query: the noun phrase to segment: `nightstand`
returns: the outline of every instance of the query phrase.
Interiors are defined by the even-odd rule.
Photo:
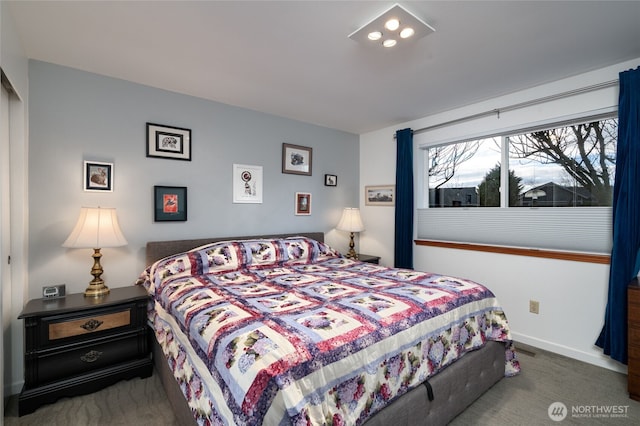
[[[380,257],[378,256],[369,255],[360,253],[358,253],[358,260],[364,262],[376,264],[379,264]]]
[[[90,298],[81,293],[54,299],[36,299],[29,301],[18,318],[24,320],[25,347],[24,356],[24,386],[18,400],[19,416],[31,413],[41,405],[51,403],[62,397],[70,397],[93,392],[124,379],[149,377],[152,373],[147,316],[148,295],[143,286],[112,288],[109,294],[101,298]]]

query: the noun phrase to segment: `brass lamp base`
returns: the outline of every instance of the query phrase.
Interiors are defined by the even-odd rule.
[[[354,232],[351,232],[350,235],[349,251],[347,253],[346,257],[350,259],[357,260],[358,258],[356,251],[354,249],[355,245],[354,240]]]
[[[92,256],[94,259],[94,264],[91,270],[91,274],[95,277],[89,284],[84,293],[84,297],[95,297],[95,298],[104,296],[110,292],[110,289],[106,286],[101,278],[103,271],[100,263],[100,259],[102,256],[100,252],[100,248],[94,248],[94,253]]]
[[[100,286],[100,284],[94,284],[92,280],[89,286],[85,289],[84,296],[87,297],[101,297],[107,295],[110,291],[110,290],[103,282]]]

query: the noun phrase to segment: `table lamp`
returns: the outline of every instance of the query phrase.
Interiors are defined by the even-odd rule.
[[[109,289],[101,278],[103,270],[99,260],[102,256],[100,252],[101,248],[125,246],[127,242],[120,229],[118,222],[115,208],[94,208],[82,207],[80,213],[77,223],[69,236],[61,246],[71,248],[94,248],[94,253],[92,256],[94,260],[94,264],[90,272],[94,277],[85,291],[84,295],[87,297],[100,297],[109,293]]]
[[[348,258],[357,260],[357,254],[354,249],[354,233],[364,231],[364,227],[360,215],[359,208],[345,208],[336,229],[350,232],[350,241],[349,246],[350,248],[347,254]]]

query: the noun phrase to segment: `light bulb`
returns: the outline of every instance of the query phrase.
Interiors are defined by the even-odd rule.
[[[400,33],[400,37],[404,39],[410,37],[415,34],[415,31],[410,27],[406,27],[408,28],[404,28]]]
[[[388,30],[393,31],[394,31],[398,29],[400,24],[399,20],[395,18],[391,18],[393,19],[389,19],[385,24],[385,26]]]

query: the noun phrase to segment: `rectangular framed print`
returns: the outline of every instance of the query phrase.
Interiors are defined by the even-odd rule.
[[[257,166],[238,164],[233,164],[233,203],[263,203],[262,193],[263,195],[263,170],[262,166]]]
[[[309,193],[295,192],[295,215],[311,215],[311,194]]]
[[[282,150],[282,173],[305,175],[312,176],[312,148],[302,146],[283,143]]]
[[[395,205],[395,185],[384,185],[382,186],[365,186],[365,205],[380,206],[391,206]]]
[[[171,221],[187,221],[187,187],[161,186],[154,186],[154,219],[156,222]]]
[[[84,191],[93,192],[113,192],[113,163],[109,163],[92,161],[84,161],[83,185]]]
[[[152,157],[191,161],[191,130],[182,128],[166,126],[152,123],[147,123],[147,157]]]

